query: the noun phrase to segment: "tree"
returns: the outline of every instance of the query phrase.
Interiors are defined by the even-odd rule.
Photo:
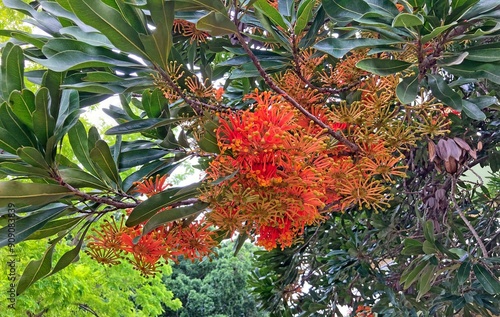
[[[132,265],[128,263],[123,263],[111,270],[107,267],[100,265],[84,253],[78,262],[57,274],[47,277],[16,298],[15,313],[9,316],[56,316],[60,317],[71,316],[160,316],[165,306],[174,311],[181,307],[180,299],[174,299],[172,292],[167,290],[159,278],[147,280],[135,273]],[[16,267],[23,267],[27,265],[34,253],[43,252],[47,243],[43,240],[28,240],[17,245],[15,249]],[[1,303],[9,303],[7,291],[10,283],[7,274],[2,274],[0,281],[0,286],[3,291],[0,296]],[[12,258],[7,248],[1,248],[0,253],[3,259]],[[58,249],[59,256],[70,249],[69,245]],[[1,267],[2,272],[7,272],[8,263],[2,260]],[[171,273],[171,269],[167,268],[165,274]]]
[[[173,267],[173,274],[163,279],[167,287],[174,290],[176,295],[184,304],[182,309],[175,311],[168,310],[163,316],[179,316],[183,317],[196,316],[228,317],[235,316],[263,316],[267,314],[258,312],[256,303],[247,286],[247,280],[252,270],[253,252],[258,248],[246,242],[235,257],[234,252],[234,243],[225,242],[216,250],[217,254],[210,261],[206,260],[200,263],[183,260]]]
[[[249,1],[161,0],[127,1],[76,0],[34,1],[30,6],[19,0],[8,0],[3,4],[24,14],[45,33],[37,35],[15,30],[3,32],[12,38],[2,49],[0,112],[0,170],[10,178],[0,184],[0,214],[10,221],[0,229],[0,246],[16,243],[41,230],[61,238],[79,229],[76,247],[63,255],[53,267],[49,256],[30,263],[17,284],[19,293],[45,275],[71,263],[83,246],[98,262],[112,264],[127,258],[144,275],[156,275],[162,262],[182,257],[195,260],[207,257],[222,238],[239,234],[238,242],[251,239],[270,252],[263,254],[255,288],[268,308],[276,315],[329,314],[345,303],[365,314],[371,309],[385,315],[486,315],[497,312],[500,283],[498,279],[498,193],[490,192],[483,182],[465,182],[463,174],[477,165],[499,171],[498,112],[498,2],[488,0],[397,0]],[[120,123],[105,132],[116,137],[114,144],[103,141],[96,128],[85,129],[78,119],[82,110],[112,95],[118,95],[121,103],[106,111]],[[195,157],[206,178],[188,186],[170,186],[167,176],[182,162]],[[59,143],[67,136],[78,163],[62,156]],[[24,59],[42,66],[43,70],[24,73]],[[121,136],[139,133],[142,138],[125,142]],[[24,88],[27,80],[39,85],[37,92]],[[52,243],[45,254],[50,254],[58,244]],[[103,217],[107,222],[95,225]]]

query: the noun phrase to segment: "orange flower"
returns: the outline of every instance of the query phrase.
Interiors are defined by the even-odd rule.
[[[140,193],[150,197],[163,191],[169,186],[173,185],[166,182],[168,175],[160,176],[158,173],[155,177],[151,177],[140,182],[134,182],[135,187],[134,192]]]
[[[182,255],[186,258],[192,261],[196,260],[200,260],[212,253],[217,241],[212,239],[213,232],[209,230],[210,224],[201,220],[198,221],[192,222],[187,227],[177,227],[177,232],[173,231],[172,234],[175,233],[179,234],[178,248]]]
[[[152,264],[156,263],[163,255],[165,253],[166,249],[161,240],[156,238],[153,232],[141,237],[137,243],[134,243],[134,239],[140,235],[140,230],[136,230],[129,233],[125,233],[121,236],[123,243],[123,250],[126,252],[132,253],[134,257],[139,257],[143,261],[148,262]]]

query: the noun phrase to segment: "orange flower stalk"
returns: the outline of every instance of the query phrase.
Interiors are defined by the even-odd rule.
[[[169,175],[165,175],[161,176],[158,173],[155,177],[151,177],[140,182],[134,182],[135,187],[134,192],[146,195],[148,198],[163,191],[168,187],[173,184],[167,183],[167,179]]]

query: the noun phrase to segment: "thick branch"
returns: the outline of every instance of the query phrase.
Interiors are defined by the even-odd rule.
[[[236,31],[235,35],[245,51],[248,55],[257,69],[259,73],[270,88],[280,95],[303,114],[312,121],[319,126],[328,131],[328,133],[341,143],[347,146],[351,150],[355,152],[359,151],[359,147],[355,144],[351,142],[345,137],[342,134],[335,131],[329,126],[308,111],[294,99],[281,88],[275,84],[271,77],[266,72],[261,65],[259,61],[255,55],[251,50],[248,45],[239,31]]]

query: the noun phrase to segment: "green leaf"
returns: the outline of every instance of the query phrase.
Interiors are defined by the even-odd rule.
[[[134,54],[140,57],[146,57],[147,55],[144,51],[139,35],[135,29],[126,21],[120,12],[101,1],[91,0],[57,0],[58,3],[71,11],[86,24],[91,26],[98,30],[107,37],[114,46],[125,52]]]
[[[72,148],[74,154],[80,163],[91,173],[95,176],[99,176],[99,174],[92,162],[89,152],[87,133],[84,126],[82,122],[78,121],[68,132],[68,138]]]
[[[151,217],[149,221],[145,224],[143,230],[142,235],[145,235],[162,225],[167,223],[173,221],[189,217],[198,213],[205,209],[209,204],[203,202],[199,202],[192,205],[170,209],[160,212]]]
[[[37,230],[30,235],[24,240],[37,240],[41,239],[46,238],[72,228],[81,221],[85,217],[78,217],[76,218],[59,219],[47,222],[42,228]]]
[[[444,69],[453,74],[458,76],[462,76],[468,78],[483,78],[488,79],[497,84],[500,84],[500,74],[498,70],[500,66],[500,63],[485,63],[467,60],[457,65],[444,66]]]
[[[427,220],[424,225],[423,232],[424,230],[424,236],[426,240],[433,243],[435,242],[434,229],[434,224],[432,220]]]
[[[365,14],[372,11],[369,5],[365,1],[359,0],[322,0],[323,7],[328,15],[334,20],[341,23],[347,23],[361,18]]]
[[[23,51],[21,47],[10,42],[8,42],[3,49],[2,52],[0,67],[0,98],[3,94],[3,99],[7,100],[12,91],[16,90],[21,91],[24,87],[24,60]]]
[[[140,150],[122,151],[118,158],[118,163],[119,169],[126,169],[137,166],[143,165],[152,161],[158,160],[168,154],[168,152],[162,149],[138,149]]]
[[[404,247],[402,251],[401,250],[401,254],[406,255],[418,255],[423,253],[423,243],[417,240],[412,239],[407,237],[404,241]]]
[[[486,117],[485,113],[475,104],[471,102],[466,100],[462,100],[462,110],[466,115],[472,119],[480,121],[485,121]]]
[[[30,147],[22,147],[17,150],[17,153],[20,158],[27,163],[35,167],[42,168],[40,169],[50,170],[49,166],[45,160],[44,156],[37,149]]]
[[[474,266],[473,264],[473,270],[478,280],[485,291],[492,295],[496,295],[500,294],[500,283],[498,279],[498,278],[491,274],[483,265],[479,264],[475,264]]]
[[[9,105],[13,113],[18,117],[21,122],[27,126],[32,129],[33,127],[32,117],[34,112],[36,108],[35,103],[35,96],[33,92],[27,89],[23,89],[22,91],[13,91],[9,97]]]
[[[448,85],[441,76],[428,74],[427,76],[429,85],[432,92],[434,96],[448,106],[449,106],[458,111],[462,110],[462,100],[461,96],[452,89]]]
[[[285,19],[283,17],[278,10],[269,4],[267,0],[258,0],[253,4],[254,8],[261,12],[264,16],[268,17],[274,24],[280,27],[284,30],[288,30],[291,26],[289,22]]]
[[[210,119],[211,120],[204,121],[206,122],[204,128],[205,132],[203,136],[198,142],[199,147],[204,151],[210,153],[220,153],[220,150],[218,144],[216,135],[216,131],[218,127],[218,125],[215,121]]]
[[[299,5],[297,12],[297,21],[296,19],[294,30],[295,34],[300,34],[304,29],[307,25],[307,23],[311,20],[312,14],[312,9],[314,8],[315,2],[314,0],[302,0],[300,4]]]
[[[148,89],[144,91],[142,95],[142,105],[145,111],[149,118],[158,118],[163,110],[168,111],[168,100],[164,96],[160,89],[156,88],[150,93]]]
[[[15,114],[11,111],[10,107],[8,107],[6,102],[0,105],[0,126],[6,130],[13,136],[14,136],[15,142],[11,142],[11,140],[4,140],[5,142],[15,144],[13,143],[18,143],[24,146],[37,147],[37,144],[35,136],[29,128],[19,120]]]
[[[94,148],[90,152],[90,158],[102,169],[106,176],[110,178],[117,186],[121,186],[121,181],[116,164],[111,154],[110,148],[106,142],[102,140],[97,140]]]
[[[221,1],[219,0],[185,0],[186,2],[194,4],[208,11],[216,11],[227,15],[227,11],[225,7]]]
[[[123,67],[138,68],[140,64],[115,59],[105,56],[92,55],[80,51],[72,50],[69,50],[60,52],[46,59],[35,58],[31,57],[30,59],[39,64],[57,72],[63,72],[69,70],[86,68],[111,67]]]
[[[200,186],[200,183],[196,183],[182,188],[177,187],[166,189],[166,190],[151,197],[137,206],[129,216],[126,222],[126,226],[131,227],[139,224],[149,219],[159,211],[164,208],[183,200],[194,197],[199,193],[198,187]]]
[[[434,254],[438,253],[438,250],[435,244],[432,242],[428,240],[425,240],[423,243],[422,250],[423,250],[425,254]]]
[[[5,129],[0,127],[0,147],[1,149],[10,153],[15,154],[17,153],[17,149],[23,146],[22,144],[18,142],[14,136]]]
[[[174,2],[161,0],[151,0],[147,2],[147,8],[149,9],[152,18],[155,25],[155,29],[152,35],[147,37],[141,35],[141,39],[144,45],[146,53],[147,53],[151,60],[160,65],[163,69],[167,68],[169,61],[169,56],[172,44],[172,29],[174,18]]]
[[[127,122],[111,128],[104,133],[110,135],[127,134],[147,131],[155,128],[169,125],[181,122],[186,120],[181,118],[174,119],[154,118],[149,119],[135,120]]]
[[[469,53],[466,58],[469,60],[481,62],[496,62],[500,61],[500,43],[494,43],[492,44],[483,45],[472,47],[465,51]]]
[[[33,113],[33,126],[34,132],[38,140],[44,148],[47,143],[47,140],[52,136],[55,128],[55,121],[49,112],[50,99],[49,94],[49,90],[44,87],[40,88],[35,95],[35,103],[36,107]]]
[[[4,247],[11,243],[16,244],[23,241],[38,230],[42,228],[46,223],[55,218],[65,211],[67,207],[66,205],[58,204],[57,206],[45,207],[25,217],[16,220],[15,223],[10,223],[15,227],[13,232],[10,224],[0,229],[0,247]],[[12,242],[12,238],[14,238],[15,242]]]
[[[62,179],[68,184],[76,188],[88,187],[91,188],[105,190],[109,190],[109,187],[99,179],[90,174],[83,171],[83,170],[71,168],[66,168],[58,170]]]
[[[406,13],[401,13],[395,17],[392,23],[393,28],[394,27],[403,27],[407,28],[411,27],[420,26],[424,24],[424,20],[422,16]]]
[[[421,39],[422,44],[426,43],[431,40],[435,39],[437,37],[445,31],[450,28],[455,26],[458,23],[454,22],[453,23],[441,26],[435,28],[428,34],[423,36]]]
[[[400,72],[408,68],[412,64],[407,62],[396,60],[382,59],[373,58],[369,59],[365,59],[360,61],[355,66],[359,68],[376,74],[382,76],[384,76]]]
[[[458,270],[457,275],[458,281],[460,285],[463,285],[469,278],[472,265],[470,261],[469,260],[465,260],[460,266]]]
[[[63,254],[54,267],[50,273],[49,276],[54,274],[58,272],[77,260],[78,260],[79,255],[82,245],[85,240],[85,236],[87,232],[90,227],[90,225],[88,225],[85,229],[85,230],[82,234],[77,245],[72,249]]]
[[[197,29],[208,32],[211,36],[221,36],[236,33],[237,29],[235,25],[227,16],[222,14],[218,12],[212,11],[197,21],[196,26]]]
[[[71,192],[66,188],[58,185],[48,184],[26,183],[22,183],[14,181],[10,181],[6,182],[0,182],[0,206],[5,206],[10,203],[28,205],[39,205],[48,203],[59,199],[63,197],[71,195]]]
[[[49,177],[49,172],[45,169],[37,168],[35,167],[12,162],[2,162],[0,165],[0,171],[8,175],[13,176],[33,176],[47,178]]]
[[[28,264],[19,280],[16,291],[17,295],[21,294],[30,286],[38,280],[42,278],[47,275],[50,271],[52,267],[52,257],[54,249],[56,245],[56,241],[53,241],[50,247],[46,251],[41,259],[36,261],[32,261]],[[57,239],[57,241],[60,240],[64,237],[62,236]]]
[[[418,75],[414,75],[409,77],[405,77],[398,85],[396,88],[396,94],[401,103],[405,104],[409,104],[415,101],[419,91],[419,84]]]
[[[352,50],[360,48],[364,48],[382,46],[384,46],[401,43],[397,40],[375,39],[366,38],[352,39],[327,38],[320,41],[312,47],[316,49],[326,53],[332,56],[337,58],[341,58],[347,53]]]
[[[432,280],[433,280],[436,267],[435,265],[429,265],[421,272],[420,279],[418,284],[418,288],[417,301],[431,289]]]
[[[400,281],[400,285],[404,283],[404,290],[408,289],[420,276],[421,271],[430,264],[426,261],[422,261],[413,268],[411,266],[402,273]]]

